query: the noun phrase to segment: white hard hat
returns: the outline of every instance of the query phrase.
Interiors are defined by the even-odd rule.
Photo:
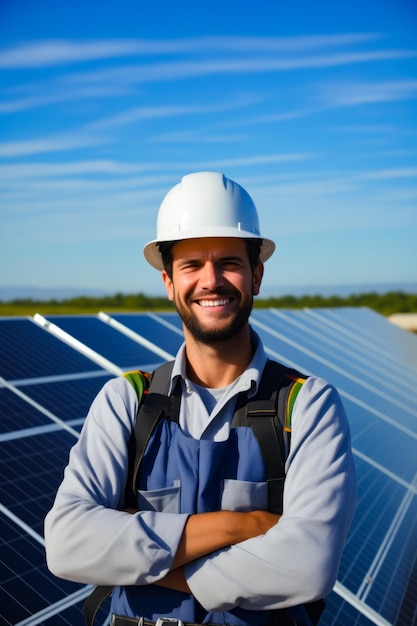
[[[157,237],[146,245],[143,252],[147,261],[156,269],[163,270],[163,264],[159,244],[187,239],[213,237],[229,237],[262,239],[260,255],[261,261],[265,261],[274,253],[276,243],[261,236],[257,211],[253,200],[243,187],[218,172],[198,172],[184,176],[181,181],[169,191],[163,200],[158,213],[157,222]]]

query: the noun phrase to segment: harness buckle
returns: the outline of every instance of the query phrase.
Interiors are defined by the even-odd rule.
[[[184,624],[182,620],[177,618],[161,617],[159,618],[158,618],[155,624],[155,626],[184,626]]]

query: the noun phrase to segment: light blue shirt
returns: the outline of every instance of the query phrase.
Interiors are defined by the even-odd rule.
[[[310,376],[299,393],[293,409],[291,448],[287,459],[283,515],[277,524],[265,534],[212,554],[184,567],[185,576],[194,596],[207,611],[228,611],[235,607],[253,610],[264,610],[294,606],[328,594],[334,585],[344,544],[355,507],[356,489],[348,423],[338,392],[324,380]],[[107,383],[93,402],[79,440],[74,447],[54,504],[45,521],[45,539],[48,567],[59,577],[87,584],[118,585],[148,585],[165,576],[170,570],[188,515],[145,511],[132,515],[122,512],[127,469],[127,445],[138,408],[138,399],[131,385],[121,377]],[[220,440],[227,438],[236,395],[241,390],[250,389],[254,392],[266,359],[262,344],[259,339],[253,359],[246,371],[225,390],[214,409],[209,414],[202,400],[185,376],[184,348],[179,349],[172,376],[180,376],[184,385],[179,425],[193,437]]]

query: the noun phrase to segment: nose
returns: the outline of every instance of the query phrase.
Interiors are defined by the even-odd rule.
[[[208,290],[214,291],[219,284],[223,283],[223,276],[220,268],[214,263],[208,260],[201,269],[200,280],[201,287]]]

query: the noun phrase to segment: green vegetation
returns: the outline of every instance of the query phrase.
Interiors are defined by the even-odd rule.
[[[0,302],[0,316],[21,316],[39,314],[94,314],[101,310],[107,312],[173,311],[173,305],[166,298],[147,296],[141,293],[137,294],[127,294],[117,293],[113,296],[94,298],[85,296],[59,301],[55,300],[45,301],[38,301],[30,299],[20,299],[8,302]],[[335,307],[354,307],[363,306],[368,307],[384,315],[390,315],[394,313],[417,313],[417,295],[399,291],[382,294],[372,292],[352,295],[345,297],[338,296],[306,295],[298,297],[289,295],[264,299],[255,299],[255,308],[261,308],[273,307],[283,309],[289,309]]]
[[[381,294],[374,292],[355,294],[344,297],[334,295],[327,297],[319,295],[304,295],[299,297],[295,297],[290,295],[277,298],[271,298],[257,302],[255,300],[255,307],[271,307],[293,309],[304,308],[368,307],[379,313],[387,316],[396,313],[417,313],[417,294],[406,293],[400,291]]]
[[[99,311],[110,312],[159,311],[165,311],[174,310],[173,305],[164,297],[155,297],[147,296],[141,293],[137,294],[127,294],[117,293],[112,296],[95,297],[82,296],[58,301],[54,299],[49,301],[36,300],[32,299],[18,299],[8,302],[4,302],[0,301],[0,316],[11,316],[32,315],[39,313],[44,315],[65,314],[94,314]]]

